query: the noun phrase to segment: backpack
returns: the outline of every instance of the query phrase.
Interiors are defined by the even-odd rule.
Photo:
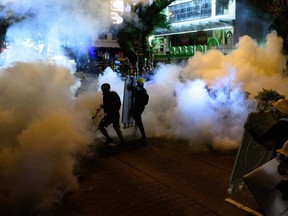
[[[143,94],[143,104],[146,106],[148,104],[149,100],[149,96],[147,92],[145,91]]]
[[[103,97],[104,106],[104,111],[107,113],[114,113],[119,111],[121,107],[121,101],[119,96],[116,92],[112,91],[111,92]]]
[[[120,97],[119,96],[116,92],[112,91],[114,99],[113,99],[115,104],[113,105],[115,105],[115,109],[119,110],[120,109],[122,104],[121,103]]]

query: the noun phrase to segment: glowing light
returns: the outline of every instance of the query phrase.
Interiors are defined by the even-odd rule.
[[[123,19],[120,14],[124,12],[124,1],[122,0],[113,0],[115,1],[111,1],[111,17],[113,24],[121,24],[123,21]]]
[[[111,12],[111,16],[113,24],[121,24],[123,22],[123,18],[116,12]]]
[[[111,4],[111,10],[114,11],[123,12],[124,10],[124,1],[122,0],[114,0],[116,1],[112,1]]]

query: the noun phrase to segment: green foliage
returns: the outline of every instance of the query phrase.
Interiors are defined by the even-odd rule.
[[[263,90],[257,93],[259,94],[255,96],[255,99],[263,101],[272,101],[270,100],[276,101],[280,99],[285,98],[285,96],[280,94],[276,91],[271,89],[269,90],[263,88]]]
[[[236,2],[242,2],[244,3],[263,18],[263,17],[267,17],[271,22],[272,20],[272,24],[269,29],[270,30],[276,30],[279,36],[283,38],[283,50],[284,54],[288,54],[288,27],[287,29],[288,21],[288,1],[286,0],[267,0],[263,1],[255,0],[239,0]],[[266,15],[268,14],[269,16]]]
[[[124,17],[124,22],[119,27],[117,35],[119,45],[121,48],[124,54],[130,61],[135,68],[137,58],[137,50],[143,50],[144,57],[149,56],[149,46],[147,42],[147,38],[153,31],[157,27],[164,28],[168,28],[169,26],[166,15],[163,10],[173,2],[176,0],[155,0],[150,6],[147,4],[143,4],[141,1],[134,5],[132,0],[130,1],[131,11],[129,15]],[[139,68],[142,68],[140,64]]]

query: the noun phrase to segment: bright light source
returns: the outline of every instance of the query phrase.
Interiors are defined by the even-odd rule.
[[[111,3],[111,17],[113,24],[121,24],[123,22],[123,18],[119,15],[124,12],[124,1],[122,0],[112,0]]]
[[[111,10],[114,11],[120,12],[124,12],[124,1],[122,0],[113,0],[115,1],[111,1]]]
[[[116,12],[111,12],[111,17],[113,24],[121,24],[123,22],[123,18]]]

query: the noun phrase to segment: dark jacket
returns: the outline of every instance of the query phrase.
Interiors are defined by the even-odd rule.
[[[103,94],[103,107],[105,114],[114,117],[119,117],[120,115],[119,111],[121,107],[121,101],[119,96],[116,92],[113,91]]]
[[[145,95],[147,92],[145,88],[143,87],[135,87],[134,96],[134,100],[133,105],[134,109],[144,110],[144,109],[146,105],[145,100],[146,102]]]

